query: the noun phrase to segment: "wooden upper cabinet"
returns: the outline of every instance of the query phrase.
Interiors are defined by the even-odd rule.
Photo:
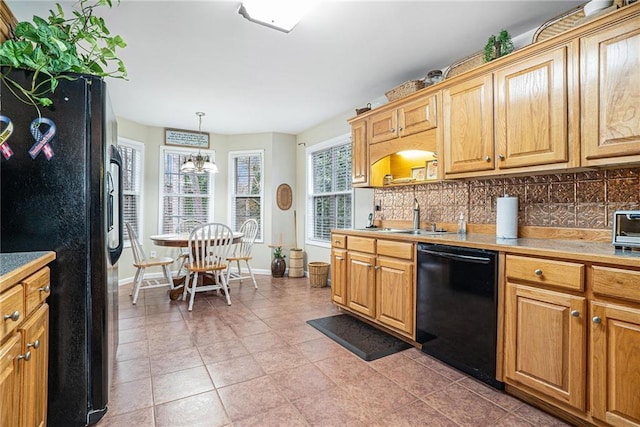
[[[395,109],[386,109],[370,116],[369,123],[369,142],[373,144],[390,140],[395,138],[407,136],[419,133],[437,127],[437,100],[436,95],[430,95],[417,98],[400,104]]]
[[[369,186],[369,165],[368,146],[366,137],[367,127],[367,119],[362,119],[351,123],[352,129],[352,186]]]
[[[640,162],[640,16],[636,16],[623,23],[582,38],[580,47],[582,126],[582,149],[584,166],[604,165],[634,162]]]
[[[398,130],[399,136],[406,136],[411,135],[437,127],[436,94],[431,96],[419,98],[401,105],[397,110],[398,120]]]
[[[369,143],[372,144],[386,141],[397,137],[397,118],[396,109],[386,110],[378,112],[370,116],[369,121]]]
[[[493,107],[492,74],[487,74],[464,81],[443,90],[443,129],[444,151],[444,170],[445,176],[458,173],[494,170]]]
[[[576,165],[569,164],[569,130],[570,119],[568,103],[574,90],[575,84],[570,86],[569,81],[576,83],[568,74],[573,72],[574,67],[569,67],[569,63],[573,56],[571,45],[566,45],[540,54],[521,62],[517,62],[495,72],[496,127],[497,169],[503,169],[559,163],[563,166],[578,166],[580,158],[572,159]],[[579,140],[575,138],[574,145],[579,144]]]

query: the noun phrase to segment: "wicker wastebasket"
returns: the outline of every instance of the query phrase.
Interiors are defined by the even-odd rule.
[[[327,283],[329,264],[324,262],[309,262],[308,265],[309,274],[310,282],[311,287],[326,287]]]

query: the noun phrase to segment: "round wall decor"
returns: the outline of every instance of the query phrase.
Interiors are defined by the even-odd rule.
[[[277,205],[281,210],[287,210],[291,208],[292,202],[292,191],[291,187],[287,184],[283,183],[278,186],[276,195]]]

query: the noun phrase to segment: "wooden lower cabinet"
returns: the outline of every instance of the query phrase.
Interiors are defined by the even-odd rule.
[[[580,410],[585,410],[586,362],[586,299],[582,297],[508,282],[505,300],[505,373],[507,381],[528,387]]]
[[[591,302],[590,336],[591,350],[591,407],[592,416],[613,426],[640,426],[640,309],[616,303],[597,301]]]
[[[376,319],[381,323],[410,335],[414,334],[415,300],[414,262],[383,257],[379,257],[376,266]]]
[[[0,426],[18,426],[20,417],[20,394],[21,364],[18,358],[20,354],[22,346],[21,335],[18,333],[13,336],[5,343],[0,348]]]
[[[332,302],[357,314],[376,324],[412,339],[415,339],[415,247],[413,243],[353,236],[332,235]]]
[[[35,258],[25,254],[25,265],[0,277],[0,313],[4,318],[4,328],[0,328],[0,427],[47,427],[48,358],[49,337],[49,307],[45,301],[50,293],[50,270],[45,265],[56,258],[53,252],[36,253]]]
[[[22,352],[30,357],[24,360],[22,368],[22,388],[21,415],[21,426],[30,426],[45,427],[47,416],[47,389],[48,367],[48,332],[49,308],[47,304],[42,304],[20,328],[23,338]]]
[[[375,319],[375,294],[375,268],[376,259],[375,255],[349,251],[347,257],[349,288],[347,294],[347,305],[350,309]]]
[[[347,300],[346,290],[347,292],[347,251],[343,249],[333,249],[331,257],[332,262],[331,273],[331,297],[334,302],[338,304],[346,304]]]

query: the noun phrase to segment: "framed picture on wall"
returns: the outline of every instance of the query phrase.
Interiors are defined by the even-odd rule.
[[[426,179],[428,180],[437,179],[437,164],[438,166],[437,160],[432,160],[434,161],[429,161],[427,162],[426,173]]]
[[[165,128],[165,145],[166,145],[201,148],[202,149],[209,149],[209,134],[185,130]]]
[[[426,167],[415,167],[411,169],[411,178],[417,181],[421,181],[425,180],[426,173],[425,168]]]

